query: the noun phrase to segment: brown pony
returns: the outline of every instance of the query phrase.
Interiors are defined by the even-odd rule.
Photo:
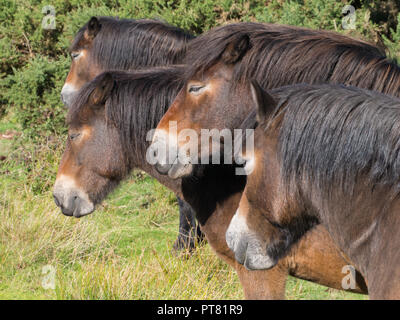
[[[109,70],[136,70],[145,67],[164,66],[181,63],[185,55],[187,43],[195,37],[178,28],[156,20],[143,20],[121,19],[109,17],[92,17],[77,33],[69,49],[72,61],[68,75],[61,93],[62,101],[68,106],[79,89],[86,83],[92,80],[100,73]]]
[[[138,71],[133,73],[119,72],[108,72],[100,75],[82,88],[69,111],[68,116],[69,135],[64,153],[60,164],[54,189],[55,201],[65,215],[82,216],[91,213],[107,194],[135,167],[144,170],[179,195],[183,196],[194,209],[209,242],[218,255],[237,270],[247,298],[256,299],[284,299],[285,282],[288,274],[338,288],[344,275],[336,270],[346,263],[335,247],[322,241],[326,234],[320,232],[301,241],[296,249],[292,250],[293,254],[271,270],[249,271],[237,262],[226,244],[225,231],[238,205],[242,191],[245,185],[245,177],[235,175],[235,168],[231,166],[209,166],[199,167],[199,178],[187,178],[180,180],[173,180],[157,173],[153,166],[149,165],[146,160],[147,149],[150,141],[149,130],[154,129],[183,85],[183,70],[180,66],[159,69]],[[360,278],[358,284],[354,291],[359,292],[366,291]],[[318,256],[318,259],[310,260],[305,257],[309,255]],[[324,262],[325,257],[330,263]]]
[[[226,233],[228,246],[234,251],[237,259],[251,269],[270,268],[310,229],[317,223],[322,223],[338,246],[350,259],[366,279],[371,299],[400,299],[400,203],[399,199],[400,161],[400,100],[381,94],[352,87],[325,85],[299,85],[271,90],[270,95],[254,83],[252,89],[258,108],[258,126],[255,132],[255,143],[254,152],[246,151],[246,156],[253,165],[238,209]]]
[[[200,137],[202,129],[232,129],[241,127],[252,106],[250,102],[242,103],[240,90],[251,79],[257,80],[264,89],[299,83],[342,83],[393,95],[400,96],[400,67],[394,62],[390,60],[376,47],[370,44],[327,31],[318,31],[295,27],[255,23],[241,23],[219,27],[191,41],[185,59],[187,67],[185,85],[158,126],[154,141],[176,141],[176,135],[186,129],[193,129]],[[174,159],[169,164],[159,163],[158,169],[174,178],[190,175],[193,167],[190,163],[183,165]],[[188,144],[183,139],[175,146],[168,146],[171,151]],[[177,122],[177,131],[170,131],[170,122]],[[200,150],[200,144],[196,148]]]
[[[157,178],[166,185],[178,193],[180,183],[158,175],[145,160],[146,146],[146,133],[154,127],[165,112],[168,105],[181,86],[177,75],[182,72],[182,67],[172,67],[138,71],[131,73],[121,71],[107,72],[99,75],[92,81],[86,84],[78,93],[69,109],[67,120],[69,132],[65,151],[60,164],[54,189],[54,195],[55,201],[65,215],[79,217],[89,214],[95,209],[95,205],[102,201],[107,194],[135,167],[139,167]],[[154,89],[158,93],[152,96]]]
[[[134,70],[149,66],[164,66],[178,63],[182,61],[186,51],[187,44],[193,36],[174,26],[155,20],[142,20],[120,19],[109,17],[92,17],[77,33],[70,47],[71,63],[70,70],[61,93],[61,99],[67,107],[79,89],[86,83],[92,80],[100,73],[107,70]],[[179,234],[173,249],[193,249],[196,243],[204,238],[195,219],[195,215],[191,207],[177,196],[180,214]]]
[[[287,26],[251,23],[240,23],[217,28],[191,41],[186,58],[187,65],[184,86],[158,125],[153,141],[156,146],[160,140],[169,150],[176,150],[179,154],[179,148],[188,145],[184,140],[180,146],[176,135],[187,129],[192,129],[200,136],[202,129],[231,129],[246,127],[246,118],[253,107],[252,99],[244,100],[241,93],[248,88],[248,79],[255,78],[263,87],[268,88],[301,82],[312,83],[325,82],[344,83],[375,90],[394,95],[399,95],[400,69],[398,65],[391,61],[373,45],[334,33]],[[336,246],[323,226],[312,229],[306,236],[307,242],[300,242],[301,251],[297,252],[292,249],[291,256],[295,256],[299,264],[304,262],[312,264],[320,270],[325,269],[322,273],[313,268],[306,270],[302,276],[341,289],[341,272],[344,265],[352,264],[339,251],[331,250],[325,255],[320,253]],[[156,164],[157,171],[175,178],[190,176],[198,166],[188,163],[183,164],[173,159],[169,162],[164,161]],[[229,214],[224,220],[208,225],[208,219],[203,221],[202,230],[212,229],[213,234],[224,235],[229,225]],[[214,247],[216,251],[228,261],[232,255],[223,247]],[[280,262],[291,273],[291,263]],[[176,131],[170,132],[170,125],[176,122]],[[242,282],[245,289],[253,284]],[[189,201],[191,195],[186,195],[185,200]],[[202,149],[199,144],[192,149]]]

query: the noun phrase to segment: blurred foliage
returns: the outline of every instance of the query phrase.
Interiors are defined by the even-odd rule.
[[[199,34],[218,25],[241,21],[255,21],[296,25],[319,29],[333,30],[376,43],[386,50],[388,54],[394,58],[400,56],[400,29],[398,25],[399,1],[374,1],[358,0],[349,2],[332,0],[256,0],[252,1],[210,0],[63,0],[42,1],[37,0],[0,0],[0,117],[11,110],[27,137],[40,138],[60,134],[65,131],[64,121],[65,111],[62,106],[59,96],[63,81],[67,74],[69,66],[68,47],[76,32],[92,16],[117,16],[121,18],[156,18],[178,26],[195,34]],[[343,17],[342,10],[346,4],[352,4],[356,9],[356,30],[343,30],[341,22]],[[42,11],[43,7],[50,4],[56,9],[56,30],[45,30],[40,26],[45,15]]]

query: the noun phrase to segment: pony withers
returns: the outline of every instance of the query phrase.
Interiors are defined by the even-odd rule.
[[[66,106],[70,105],[73,98],[84,84],[92,80],[103,71],[110,70],[135,70],[153,66],[165,66],[180,63],[185,55],[187,44],[194,37],[183,30],[156,20],[143,20],[121,19],[109,17],[92,17],[77,33],[69,49],[71,57],[71,67],[61,93],[61,98]],[[179,235],[174,245],[174,249],[193,249],[196,242],[201,241],[203,237],[195,219],[193,210],[186,202],[177,197],[180,214]]]
[[[243,287],[246,298],[257,299],[284,299],[286,278],[288,274],[337,288],[341,288],[341,281],[343,274],[336,272],[346,262],[334,246],[327,245],[321,246],[322,241],[315,241],[315,237],[301,241],[301,246],[292,250],[293,255],[281,261],[278,267],[271,270],[249,271],[235,260],[226,243],[225,232],[238,205],[245,182],[245,178],[234,174],[235,168],[231,166],[220,167],[212,166],[203,168],[202,178],[175,180],[160,174],[146,161],[147,148],[150,142],[146,139],[150,130],[154,129],[183,84],[183,68],[176,66],[172,67],[138,71],[130,73],[122,72],[108,72],[100,75],[83,87],[69,111],[68,118],[69,135],[64,153],[60,164],[54,189],[55,201],[65,215],[81,216],[89,214],[102,199],[135,167],[144,170],[179,195],[184,197],[194,209],[209,243],[219,256],[236,269]],[[332,263],[328,266],[301,258],[311,255],[318,261],[328,260]],[[361,278],[354,291],[361,292],[365,291]]]
[[[254,152],[246,150],[244,156],[252,166],[240,204],[226,234],[227,242],[240,263],[244,263],[250,269],[260,269],[273,267],[303,235],[316,224],[321,223],[326,227],[335,243],[350,259],[366,280],[371,299],[400,299],[400,200],[400,100],[378,93],[351,87],[324,85],[299,85],[270,90],[267,94],[255,81],[252,86],[253,97],[257,104],[257,117],[259,124],[255,131]]]

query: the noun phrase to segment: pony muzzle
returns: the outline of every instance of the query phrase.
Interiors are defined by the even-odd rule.
[[[62,177],[57,179],[54,187],[53,194],[54,199],[55,203],[61,210],[64,215],[69,216],[73,216],[77,218],[90,214],[94,211],[95,207],[92,201],[91,201],[86,193],[76,186],[75,182],[69,177],[62,176]]]
[[[61,91],[61,100],[65,107],[69,108],[71,105],[74,97],[78,91],[74,86],[67,83],[65,83]]]
[[[226,232],[226,240],[228,247],[233,251],[236,261],[243,265],[249,270],[260,270],[269,269],[273,267],[277,264],[277,260],[267,254],[267,248],[262,243],[248,227],[244,218],[240,216],[238,210],[233,217],[229,226]]]
[[[153,164],[157,172],[163,175],[167,175],[173,179],[177,179],[182,178],[191,174],[193,170],[193,166],[189,155],[185,153],[180,152],[178,145],[164,130],[157,130],[154,135],[152,143],[149,148],[146,156],[149,163]]]
[[[168,176],[173,179],[177,179],[186,177],[191,175],[192,171],[193,171],[193,167],[191,163],[181,163],[178,158],[176,162],[170,168],[168,172]]]
[[[157,172],[163,175],[167,175],[172,179],[177,179],[182,178],[188,176],[192,173],[193,169],[191,163],[182,163],[180,162],[178,156],[172,164],[168,163],[157,163],[155,164],[155,168]]]

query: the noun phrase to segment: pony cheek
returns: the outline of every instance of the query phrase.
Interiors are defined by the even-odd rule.
[[[207,114],[211,108],[209,102],[204,99],[205,101],[201,103],[202,102],[197,102],[193,105],[192,110],[190,115],[190,119],[192,123],[189,122],[185,127],[186,128],[190,128],[193,122],[194,123],[199,123],[199,124],[203,123],[207,124],[204,122],[205,118],[205,114]]]

